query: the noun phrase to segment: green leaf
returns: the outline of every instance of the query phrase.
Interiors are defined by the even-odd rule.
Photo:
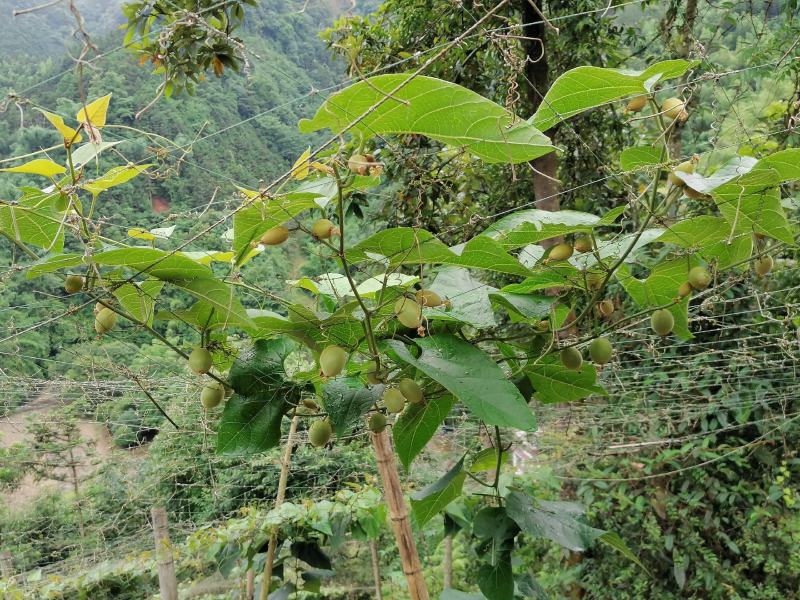
[[[655,83],[680,76],[695,65],[698,61],[670,60],[653,64],[644,71],[638,72],[588,66],[583,66],[572,69],[561,75],[552,85],[544,97],[538,110],[529,121],[540,130],[546,131],[563,120],[592,108],[623,98],[649,93]]]
[[[635,147],[627,148],[620,153],[620,166],[623,171],[632,171],[641,170],[642,167],[652,167],[661,164],[662,160],[662,149],[651,146],[639,146]]]
[[[283,364],[286,356],[295,348],[288,340],[257,340],[252,348],[241,352],[231,369],[228,381],[236,393],[226,403],[217,434],[217,453],[232,455],[249,455],[263,452],[278,445],[280,438],[282,417],[299,402],[301,387],[288,379]]]
[[[484,600],[485,596],[478,594],[471,594],[452,589],[444,589],[440,595],[439,600]]]
[[[337,437],[342,437],[348,435],[354,427],[379,399],[383,390],[383,386],[366,387],[357,377],[340,377],[330,381],[323,386],[322,402],[330,420]]]
[[[338,135],[358,120],[350,130],[354,135],[366,138],[378,135],[411,133],[424,135],[454,148],[462,148],[487,162],[500,163],[516,163],[529,161],[554,150],[549,139],[528,122],[518,120],[504,108],[472,91],[452,83],[429,77],[419,76],[412,78],[412,74],[387,74],[361,81],[330,96],[311,120],[301,120],[299,125],[301,132],[308,133],[327,127]]]
[[[67,171],[65,167],[48,159],[35,159],[15,167],[4,168],[0,169],[3,172],[32,174],[48,177],[53,177]]]
[[[800,179],[800,148],[793,148],[777,152],[766,157],[760,160],[755,168],[760,169],[773,169],[778,175],[780,183],[784,183]]]
[[[222,326],[238,326],[245,327],[253,325],[235,293],[234,287],[216,279],[194,279],[193,280],[173,281],[174,285],[188,292],[211,307],[218,313],[217,317],[222,319]]]
[[[709,194],[716,189],[726,183],[750,172],[757,163],[756,159],[746,156],[739,156],[732,159],[726,163],[711,175],[707,177],[697,173],[685,173],[681,171],[674,171],[675,175],[682,180],[693,189],[704,194]]]
[[[165,280],[183,280],[195,278],[211,278],[214,274],[209,268],[196,262],[179,252],[171,252],[150,248],[136,247],[134,248],[124,248],[105,251],[94,255],[94,259],[97,264],[111,266],[124,266],[141,273],[146,273],[154,277]]]
[[[64,229],[61,223],[63,216],[55,211],[47,200],[48,196],[39,195],[37,196],[20,198],[16,204],[10,204],[0,203],[0,231],[12,239],[25,244],[31,244],[49,251],[58,253],[62,251],[64,242]]]
[[[594,540],[607,532],[591,527],[579,520],[584,514],[584,508],[577,503],[556,501],[538,501],[522,492],[511,491],[506,498],[506,510],[510,518],[514,520],[523,532],[527,534],[548,539],[567,549],[578,552],[582,552],[589,548]]]
[[[594,366],[588,363],[584,363],[578,372],[564,367],[556,356],[550,355],[543,358],[535,364],[529,364],[524,368],[535,390],[534,396],[541,402],[546,403],[569,402],[587,397],[593,394],[607,396],[607,392],[601,387],[596,384],[596,371]]]
[[[253,241],[259,239],[267,230],[285,223],[305,211],[318,207],[314,199],[318,197],[316,193],[299,192],[297,193],[289,193],[275,198],[250,200],[248,206],[237,211],[233,218],[233,248],[240,262]]]
[[[86,182],[81,187],[96,196],[102,192],[125,183],[137,176],[151,166],[149,163],[144,165],[131,165],[114,167],[100,177]]]
[[[376,297],[383,287],[389,288],[396,287],[407,288],[413,285],[419,281],[419,277],[400,273],[384,273],[370,278],[357,285],[357,290],[360,296],[368,298]]]
[[[397,419],[392,429],[393,438],[396,452],[403,466],[408,469],[416,456],[422,451],[451,411],[455,401],[454,396],[447,395],[434,398],[415,404],[409,404]]]
[[[159,280],[149,280],[141,282],[126,283],[114,290],[114,295],[118,300],[123,309],[141,322],[152,325],[154,314],[155,300],[160,293],[165,283]]]
[[[478,511],[473,521],[473,535],[480,541],[475,547],[476,553],[490,564],[495,565],[503,561],[513,549],[513,541],[520,530],[518,526],[509,516],[504,507],[497,507],[487,506]]]
[[[119,140],[117,141],[104,141],[95,143],[91,142],[85,144],[72,151],[72,159],[74,167],[77,168],[87,164],[101,154],[105,150],[115,146],[124,142],[126,140]]]
[[[549,317],[551,309],[556,300],[555,296],[550,296],[526,294],[518,294],[501,291],[489,294],[493,304],[504,307],[511,317],[512,322],[526,322],[537,321]]]
[[[493,448],[485,448],[477,453],[473,459],[468,470],[473,474],[491,470],[492,471],[496,470],[497,466],[497,450]],[[508,453],[502,451],[500,460],[501,466],[507,463]]]
[[[438,272],[435,279],[429,288],[442,297],[451,299],[452,307],[448,310],[437,308],[426,308],[423,312],[426,318],[435,320],[456,321],[468,324],[478,329],[495,326],[496,323],[488,293],[496,291],[496,288],[482,282],[473,276],[469,270],[458,267],[448,267]]]
[[[644,565],[634,553],[630,549],[616,532],[607,531],[597,538],[597,540],[606,544],[617,551],[647,572],[648,571]]]
[[[347,259],[352,262],[371,260],[379,262],[390,268],[408,264],[445,264],[470,267],[523,276],[528,276],[531,272],[504,250],[501,244],[487,237],[479,236],[458,247],[451,249],[427,231],[405,227],[387,229],[379,232],[347,250]]]
[[[593,227],[599,223],[600,218],[593,214],[571,210],[549,211],[537,209],[529,209],[515,212],[489,226],[480,236],[486,236],[497,240],[506,249],[516,248],[548,239],[574,233],[591,231]]]
[[[538,290],[556,287],[581,287],[584,282],[582,274],[574,267],[568,264],[561,265],[549,265],[540,267],[541,270],[536,272],[530,277],[518,283],[507,285],[499,291],[511,294],[527,294]]]
[[[503,557],[494,564],[481,564],[478,569],[476,577],[478,585],[481,591],[488,600],[513,600],[514,596],[514,581],[510,553],[505,553]]]
[[[451,502],[461,495],[463,485],[466,475],[463,469],[464,458],[462,457],[446,474],[437,481],[411,496],[411,506],[417,525],[421,527],[434,516],[440,512]]]
[[[502,370],[484,353],[478,348],[454,336],[447,334],[439,334],[414,340],[422,351],[420,358],[415,358],[401,341],[388,339],[381,345],[393,360],[414,366],[447,389],[470,409],[474,416],[490,425],[506,426],[528,431],[534,430],[536,426],[535,417],[516,387],[505,376]]]
[[[57,254],[55,255],[49,255],[33,263],[27,270],[26,279],[33,279],[47,273],[49,273],[83,264],[83,254]]]

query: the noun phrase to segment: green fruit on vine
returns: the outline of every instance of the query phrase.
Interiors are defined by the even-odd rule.
[[[648,99],[648,95],[638,95],[633,98],[627,103],[626,110],[628,112],[639,112],[647,105]]]
[[[319,219],[312,224],[311,232],[314,238],[321,240],[328,240],[333,234],[335,226],[330,220],[322,218],[324,219]]]
[[[695,161],[690,159],[679,164],[668,174],[668,182],[677,187],[685,186],[685,181],[674,173],[679,172],[690,174],[695,173]]]
[[[260,242],[261,244],[270,246],[279,245],[285,242],[289,236],[289,230],[283,226],[278,226],[267,230],[260,238]]]
[[[315,447],[319,448],[325,446],[330,440],[333,432],[331,425],[327,419],[315,421],[309,428],[308,433],[310,443]]]
[[[333,345],[327,347],[321,352],[319,360],[320,364],[321,374],[327,377],[335,377],[342,371],[346,364],[348,359],[348,355],[347,351],[339,346]]]
[[[423,289],[416,292],[415,299],[417,303],[424,307],[436,307],[445,303],[438,294],[430,290]]]
[[[388,388],[383,395],[383,402],[387,410],[392,413],[398,413],[402,411],[405,405],[405,398],[399,389],[395,388]]]
[[[552,247],[548,257],[550,261],[563,261],[568,259],[572,256],[574,249],[571,245],[564,243],[559,243]]]
[[[597,308],[601,316],[605,317],[609,317],[614,311],[614,306],[613,302],[609,299],[605,299],[598,303]]]
[[[651,316],[651,326],[654,332],[661,336],[665,336],[670,334],[674,327],[674,318],[671,312],[665,309],[660,309],[653,312]]]
[[[413,379],[405,378],[399,382],[398,387],[403,396],[412,404],[416,404],[424,400],[424,396],[422,388]]]
[[[381,413],[373,413],[370,417],[368,421],[368,428],[374,433],[381,433],[385,429],[387,422],[386,417]]]
[[[319,407],[317,403],[313,400],[306,398],[301,401],[301,403],[304,407],[309,409],[313,411],[318,411]]]
[[[84,278],[79,275],[70,275],[65,278],[64,288],[67,294],[74,294],[82,290],[84,285]]]
[[[586,281],[587,289],[594,291],[599,290],[603,284],[606,276],[601,273],[594,272],[586,274]]]
[[[550,331],[550,323],[549,319],[543,319],[534,324],[534,328],[538,331],[544,333]]]
[[[613,348],[611,342],[606,337],[599,337],[592,341],[589,346],[589,353],[593,362],[600,365],[604,365],[611,361],[613,354]]]
[[[117,321],[117,313],[110,309],[104,307],[95,317],[95,321],[94,326],[97,333],[102,335],[110,331],[115,325]]]
[[[766,275],[773,269],[774,265],[774,261],[772,257],[768,255],[765,255],[755,260],[754,265],[754,270],[759,277],[762,277]]]
[[[691,268],[688,274],[688,281],[694,290],[704,290],[709,286],[712,280],[712,276],[706,268],[701,266]]]
[[[404,297],[401,297],[395,302],[394,311],[400,323],[406,327],[415,329],[421,326],[422,322],[422,308],[415,300]]]
[[[382,382],[382,374],[379,370],[375,362],[374,361],[369,363],[364,371],[366,378],[368,384],[372,385],[376,385]]]
[[[664,100],[661,107],[662,113],[668,118],[673,120],[677,118],[684,120],[688,115],[685,110],[685,102],[679,98],[672,97]]]
[[[678,293],[679,297],[683,298],[691,294],[693,290],[693,288],[690,282],[686,281],[681,284],[679,288]]]
[[[189,355],[188,363],[191,371],[196,374],[204,374],[209,372],[213,364],[212,354],[206,348],[200,347],[195,347]]]
[[[567,368],[573,370],[579,370],[583,362],[581,351],[574,347],[568,347],[561,350],[560,355],[562,364]]]
[[[348,159],[348,169],[355,174],[361,175],[363,176],[368,174],[370,162],[365,155],[355,154]]]
[[[590,252],[594,250],[594,244],[592,239],[589,235],[585,235],[577,238],[574,244],[574,249],[580,253],[585,253]]]
[[[225,388],[218,382],[215,381],[204,386],[199,397],[204,408],[209,409],[216,407],[221,403],[225,396]]]

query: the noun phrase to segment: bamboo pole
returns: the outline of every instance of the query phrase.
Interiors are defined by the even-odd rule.
[[[275,501],[275,508],[281,506],[284,501],[295,433],[296,433],[299,417],[295,415],[292,419],[281,464],[281,468],[277,493]],[[277,543],[277,532],[274,528],[269,539],[267,555],[264,567],[262,582],[259,594],[259,600],[267,600],[271,579]]]
[[[408,515],[408,509],[403,495],[391,442],[387,429],[379,433],[371,434],[377,465],[383,484],[383,492],[400,556],[402,566],[407,582],[411,600],[429,600],[428,590],[422,574],[422,570]]]
[[[161,600],[178,600],[178,593],[176,576],[171,543],[169,539],[167,513],[163,507],[152,507],[151,514],[153,525],[160,593]]]

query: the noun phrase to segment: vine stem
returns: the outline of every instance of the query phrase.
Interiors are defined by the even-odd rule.
[[[299,419],[296,414],[292,417],[282,460],[277,493],[274,508],[279,508],[284,502],[291,459],[293,445]],[[259,600],[267,600],[270,586],[277,544],[277,528],[273,528],[269,538],[267,554],[265,562],[261,587],[259,593]]]

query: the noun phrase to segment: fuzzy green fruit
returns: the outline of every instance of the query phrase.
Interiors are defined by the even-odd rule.
[[[289,230],[283,226],[278,226],[267,230],[260,238],[260,242],[261,244],[270,246],[279,245],[285,242],[289,236]]]
[[[679,288],[678,293],[679,297],[683,298],[691,294],[693,288],[691,284],[687,281],[681,284]]]
[[[405,405],[405,398],[399,389],[393,388],[388,388],[383,395],[383,402],[387,410],[392,413],[398,413],[402,411]]]
[[[677,176],[674,172],[680,172],[690,174],[694,173],[695,169],[695,162],[692,160],[688,160],[677,165],[668,175],[668,180],[673,186],[680,187],[685,185],[684,180]]]
[[[311,231],[314,238],[322,240],[327,240],[332,236],[335,228],[334,224],[329,219],[318,219],[312,226]]]
[[[368,428],[374,433],[381,433],[385,429],[387,422],[386,417],[381,413],[373,413],[370,417],[368,421]]]
[[[348,355],[347,351],[339,346],[334,345],[326,347],[321,353],[319,361],[322,375],[326,377],[336,377],[344,368],[348,359]]]
[[[772,257],[768,255],[765,255],[755,260],[754,265],[754,270],[759,277],[762,277],[766,275],[773,269],[774,265],[774,261]]]
[[[674,318],[670,311],[664,309],[660,309],[653,312],[651,316],[651,327],[655,333],[661,336],[665,336],[670,334],[674,327]]]
[[[608,299],[605,299],[597,304],[597,309],[601,316],[605,317],[609,317],[614,311],[614,305],[612,300]]]
[[[225,396],[225,390],[223,385],[215,381],[204,386],[199,397],[204,408],[209,409],[216,407],[221,403]]]
[[[580,253],[584,253],[591,252],[594,248],[593,240],[589,235],[585,235],[577,238],[574,244],[574,249]]]
[[[75,294],[83,289],[84,282],[84,278],[79,275],[70,275],[65,279],[64,288],[67,294]]]
[[[398,387],[403,396],[412,404],[416,404],[424,400],[424,396],[422,388],[413,379],[405,378],[399,382]]]
[[[710,284],[712,279],[711,275],[705,267],[699,266],[691,268],[688,274],[688,281],[694,290],[705,290]]]
[[[317,420],[309,427],[308,434],[310,443],[315,447],[319,448],[324,446],[329,442],[332,435],[332,428],[328,420]]]
[[[606,337],[599,337],[592,341],[589,346],[589,353],[593,362],[600,365],[604,365],[611,361],[613,354],[613,348],[611,342]]]
[[[196,374],[205,374],[210,370],[213,364],[212,354],[206,349],[202,347],[195,347],[190,354],[188,361],[189,367],[192,372]]]
[[[550,261],[562,261],[566,260],[572,256],[574,249],[571,245],[565,243],[561,243],[552,247],[548,257]]]
[[[560,351],[560,356],[562,364],[567,368],[573,370],[578,370],[582,366],[583,358],[580,350],[574,347],[567,347]]]
[[[672,97],[664,100],[661,107],[662,113],[668,118],[673,120],[679,117],[683,118],[685,111],[685,102],[679,98]]]
[[[416,302],[422,306],[431,307],[436,307],[442,305],[444,302],[438,294],[430,290],[420,290],[416,292],[415,297]]]
[[[647,105],[648,99],[648,95],[638,95],[633,98],[627,103],[626,110],[628,112],[640,112]]]
[[[95,321],[94,326],[97,333],[102,335],[110,331],[115,325],[117,321],[117,314],[110,309],[104,307],[95,317]]]
[[[374,361],[369,363],[363,372],[366,378],[368,384],[372,385],[376,385],[381,383],[381,375]]]
[[[422,320],[422,310],[419,304],[414,300],[405,297],[401,297],[395,302],[394,311],[401,324],[409,328],[415,329],[421,326]]]

